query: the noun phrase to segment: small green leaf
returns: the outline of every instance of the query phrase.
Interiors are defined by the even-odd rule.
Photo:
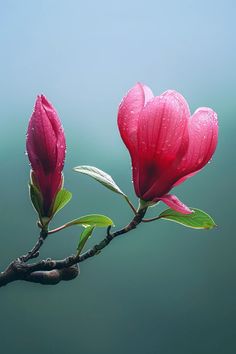
[[[32,203],[35,209],[39,215],[41,217],[43,213],[43,201],[42,196],[39,190],[34,184],[30,183],[29,185],[29,189],[30,197]]]
[[[111,226],[113,225],[113,221],[109,218],[106,216],[98,214],[90,214],[71,221],[64,226],[67,227],[75,225],[93,226],[100,227],[106,227]]]
[[[159,215],[159,218],[165,219],[184,225],[184,226],[196,229],[211,229],[215,227],[216,227],[216,225],[214,221],[208,214],[201,210],[193,208],[193,213],[189,214],[183,214],[178,212],[171,209],[168,209],[163,212]]]
[[[54,202],[52,214],[54,215],[60,210],[65,207],[66,204],[70,201],[72,197],[72,193],[65,189],[61,189],[57,194],[57,195]]]
[[[87,226],[83,231],[80,236],[80,240],[77,248],[77,254],[79,255],[84,247],[84,246],[88,239],[92,234],[93,230],[94,230],[95,226]]]
[[[110,175],[99,169],[95,167],[91,166],[79,166],[74,168],[75,171],[80,173],[85,174],[93,178],[106,187],[114,192],[119,194],[127,198],[126,194],[122,192],[123,191],[119,188]]]

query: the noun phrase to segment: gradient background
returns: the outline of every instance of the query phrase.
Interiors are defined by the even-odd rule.
[[[26,252],[35,242],[38,231],[35,224],[36,216],[29,202],[27,185],[29,170],[25,149],[25,133],[36,95],[43,92],[57,109],[65,128],[68,149],[65,170],[65,185],[74,195],[73,200],[55,220],[55,226],[86,213],[104,213],[112,217],[118,228],[130,221],[131,213],[123,200],[87,177],[75,174],[71,168],[80,164],[95,165],[111,174],[119,185],[135,201],[130,178],[130,157],[120,139],[116,124],[117,107],[124,93],[138,81],[148,84],[156,95],[169,88],[179,90],[189,102],[192,112],[200,106],[211,106],[219,114],[220,134],[219,145],[213,160],[202,172],[176,190],[176,194],[188,205],[206,210],[214,217],[219,227],[213,231],[194,231],[166,221],[143,225],[135,232],[116,240],[101,255],[81,264],[81,276],[74,281],[49,287],[19,282],[0,289],[0,351],[5,354],[25,353],[92,354],[236,354],[236,268],[234,222],[235,214],[235,113],[236,1],[131,1],[55,1],[6,1],[0,0],[0,79],[0,116],[1,122],[0,137],[1,191],[0,206],[1,228],[0,265],[2,270],[13,258]],[[42,256],[61,258],[75,251],[80,230],[74,228],[51,237],[42,251]],[[100,239],[103,233],[99,231],[90,242]],[[158,210],[153,208],[150,215],[158,214]]]

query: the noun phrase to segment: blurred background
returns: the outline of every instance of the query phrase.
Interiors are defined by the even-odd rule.
[[[212,161],[202,172],[176,189],[176,195],[188,205],[206,210],[215,220],[219,227],[212,231],[197,231],[166,221],[142,225],[139,229],[116,240],[98,256],[81,264],[81,276],[74,281],[49,287],[29,283],[15,282],[0,290],[0,349],[3,354],[26,353],[95,354],[234,354],[236,350],[236,269],[234,220],[235,216],[235,127],[236,102],[235,97],[236,61],[235,26],[236,4],[233,0],[186,1],[133,0],[107,1],[60,1],[0,0],[0,78],[0,143],[1,185],[0,212],[1,221],[0,250],[0,264],[1,270],[13,259],[31,248],[37,237],[36,217],[28,198],[29,165],[25,151],[25,137],[27,126],[37,93],[44,93],[56,108],[63,123],[67,140],[67,155],[65,169],[65,185],[73,194],[73,201],[56,217],[54,225],[58,226],[71,219],[90,213],[104,213],[113,219],[117,227],[125,225],[133,215],[123,200],[88,177],[76,174],[71,168],[83,164],[94,165],[108,172],[136,204],[132,187],[129,155],[120,138],[116,123],[117,107],[127,90],[140,80],[150,86],[156,95],[167,89],[175,89],[181,92],[189,103],[192,112],[200,106],[209,106],[218,113],[220,129],[219,145]],[[81,229],[76,227],[54,235],[48,240],[42,251],[42,257],[63,258],[75,251]],[[90,241],[90,245],[103,237],[100,229]],[[164,205],[151,209],[150,215],[157,215]]]

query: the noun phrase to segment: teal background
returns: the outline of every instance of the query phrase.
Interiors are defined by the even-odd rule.
[[[192,112],[200,106],[210,106],[218,113],[220,130],[219,145],[212,161],[202,172],[176,189],[176,195],[188,205],[205,210],[211,214],[219,226],[213,231],[196,231],[165,221],[142,225],[139,229],[116,240],[98,256],[81,264],[81,276],[74,281],[48,287],[18,281],[0,289],[0,352],[6,354],[26,353],[91,354],[236,354],[236,320],[235,194],[235,78],[236,74],[235,27],[236,4],[234,0],[214,1],[136,1],[54,1],[1,1],[0,6],[0,103],[0,159],[1,169],[0,216],[1,220],[0,247],[0,265],[2,270],[13,258],[26,252],[37,239],[36,216],[29,202],[27,184],[29,176],[29,167],[25,151],[25,133],[37,93],[44,93],[57,109],[65,129],[67,141],[67,155],[65,169],[65,185],[73,194],[73,201],[56,217],[55,226],[86,213],[105,213],[113,219],[117,227],[126,225],[132,214],[123,200],[87,177],[75,174],[72,170],[75,165],[86,164],[95,165],[111,174],[123,190],[137,203],[131,185],[129,156],[121,141],[116,123],[117,107],[125,92],[139,80],[151,87],[156,95],[170,88],[180,91],[188,101]],[[73,228],[49,238],[42,252],[42,257],[62,258],[74,252],[80,230]],[[103,238],[100,229],[89,244]],[[153,208],[149,215],[158,214],[159,210]]]

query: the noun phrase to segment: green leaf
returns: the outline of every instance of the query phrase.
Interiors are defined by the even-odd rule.
[[[94,230],[95,226],[87,226],[83,231],[80,236],[80,240],[77,248],[77,254],[79,255],[84,247],[84,246],[88,239],[92,234],[93,230]]]
[[[29,184],[29,188],[30,198],[33,205],[35,209],[39,215],[41,217],[43,213],[43,201],[42,196],[39,190],[34,184],[30,183]]]
[[[114,225],[112,220],[106,216],[98,214],[90,214],[71,221],[70,223],[65,224],[65,227],[67,227],[75,225],[84,225],[85,227],[87,226],[106,227]]]
[[[208,214],[201,210],[193,208],[193,213],[189,214],[183,214],[178,212],[171,209],[168,209],[163,212],[159,215],[159,219],[160,218],[172,221],[194,229],[211,229],[215,227],[216,227],[216,225],[214,221]]]
[[[61,189],[57,194],[57,195],[54,202],[52,214],[54,215],[60,210],[65,207],[66,204],[70,201],[72,197],[72,193],[65,189]]]
[[[79,166],[74,168],[75,171],[80,173],[85,174],[93,178],[106,187],[114,192],[119,194],[127,198],[126,194],[122,192],[123,191],[119,188],[110,175],[99,169],[95,167],[91,166]]]

